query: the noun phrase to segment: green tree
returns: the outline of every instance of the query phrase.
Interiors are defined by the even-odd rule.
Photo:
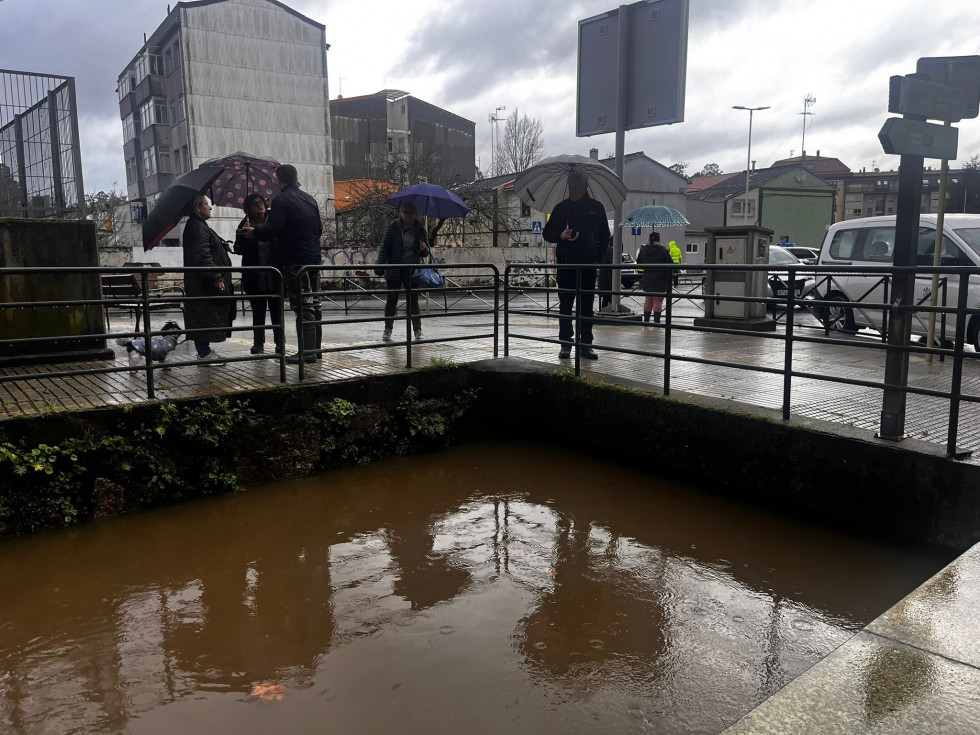
[[[709,163],[704,166],[700,172],[694,174],[695,177],[714,176],[723,173],[720,167],[715,163]]]

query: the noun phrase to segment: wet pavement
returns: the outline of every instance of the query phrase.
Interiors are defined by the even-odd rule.
[[[29,374],[31,379],[0,383],[0,415],[7,417],[148,400],[144,372],[122,372],[109,375],[44,378],[50,371],[92,368],[92,363],[0,369],[0,375]],[[341,351],[328,353],[320,363],[306,366],[306,381],[333,381],[406,370],[406,347],[380,343],[381,323],[330,324],[324,327],[324,347]],[[174,366],[155,374],[157,399],[217,394],[274,386],[279,383],[279,365],[271,360],[235,362],[213,367],[196,364],[192,345],[183,342],[167,362]],[[413,348],[412,366],[423,367],[435,361],[470,362],[494,357],[491,314],[461,315],[455,312],[486,307],[472,297],[444,312],[434,299],[424,323],[427,341]],[[631,320],[614,325],[597,325],[594,333],[601,360],[581,363],[583,374],[600,378],[622,378],[649,385],[652,391],[661,392],[664,385],[664,361],[658,358],[604,351],[602,346],[658,352],[664,349],[664,331]],[[670,390],[715,397],[767,408],[781,408],[783,399],[783,376],[674,360],[670,361]],[[881,389],[796,377],[792,383],[791,414],[876,431],[881,412]],[[850,341],[848,346],[795,342],[792,369],[817,375],[882,383],[885,355],[873,333],[849,338],[836,332],[833,337]],[[672,330],[672,355],[726,361],[775,370],[784,368],[784,341],[768,337]],[[949,401],[937,397],[909,395],[905,432],[911,437],[945,445],[949,416]],[[910,356],[909,385],[930,390],[949,391],[953,361],[928,363],[924,355]],[[554,367],[573,368],[572,362],[557,360],[557,345],[511,337],[510,355]],[[980,450],[980,405],[964,402],[960,409],[958,447],[967,450]],[[558,321],[549,317],[513,316],[510,333],[532,337],[555,338]],[[249,360],[250,332],[235,332],[232,339],[215,347],[221,356]],[[980,397],[980,359],[965,359],[962,392]],[[809,311],[796,312],[797,335],[822,335]],[[677,323],[689,325],[699,312],[692,302],[677,302]],[[350,317],[381,316],[381,304],[366,301]],[[325,305],[325,320],[345,317],[340,302]],[[112,345],[118,355],[114,366],[128,366],[125,349]],[[153,323],[156,328],[175,315],[154,313]],[[287,381],[298,381],[297,367],[287,367]],[[477,340],[443,341],[476,334],[486,335]],[[236,327],[246,326],[251,314],[239,315]],[[399,322],[394,333],[404,341],[404,322]],[[296,349],[292,328],[287,338],[290,351]],[[624,302],[636,310],[640,303],[632,297]],[[777,326],[777,338],[785,331],[785,319]],[[113,323],[116,330],[125,321],[114,315]],[[499,356],[504,350],[501,318]],[[536,306],[525,299],[524,307]]]
[[[950,561],[951,552],[890,537],[850,533],[740,504],[683,484],[546,445],[496,442],[464,445],[439,455],[403,457],[213,498],[1,542],[0,575],[0,732],[15,734],[293,733],[718,733],[812,672],[880,614]],[[943,682],[939,668],[921,672],[904,702],[910,706],[973,679]],[[919,638],[946,629],[942,610],[909,607],[905,619],[930,616],[916,625]],[[888,661],[874,661],[851,686],[877,692],[887,683]],[[956,613],[960,585],[974,581],[975,569],[942,583],[941,603]],[[956,635],[950,635],[945,653],[957,654]]]

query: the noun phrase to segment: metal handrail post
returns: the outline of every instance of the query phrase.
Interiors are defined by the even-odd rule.
[[[305,350],[303,328],[305,323],[302,305],[303,305],[303,277],[308,270],[308,266],[301,266],[295,274],[297,281],[298,292],[297,297],[297,307],[295,315],[297,327],[297,340],[298,350],[297,354],[298,376],[301,381],[305,376]]]
[[[278,326],[274,328],[274,334],[278,331],[281,348],[278,358],[280,371],[280,383],[287,383],[286,368],[285,325],[285,311],[287,307],[287,297],[285,285],[285,278],[283,274],[279,269],[274,269],[279,278],[279,295],[278,314],[276,314],[276,319]]]
[[[406,302],[405,309],[406,331],[406,368],[412,368],[412,326],[411,321],[412,313],[412,298],[413,294],[411,272],[405,280],[405,271],[403,268],[399,271],[406,284]]]
[[[148,274],[146,270],[140,270],[141,297],[143,318],[144,353],[147,384],[147,395],[149,399],[155,399],[155,390],[152,360],[150,314],[148,286]]]
[[[670,395],[670,372],[671,360],[672,310],[673,300],[671,297],[672,291],[668,289],[666,303],[667,301],[664,329],[664,368],[663,391],[665,396]]]
[[[968,301],[969,273],[959,275],[959,290],[957,302],[957,321],[955,335],[953,362],[950,390],[950,403],[947,442],[947,456],[956,457],[956,445],[958,430],[959,410],[961,399],[961,388],[965,338],[966,332],[966,312]]]
[[[888,326],[890,310],[889,308],[884,308],[882,314],[882,342],[887,343],[888,339]],[[884,296],[882,303],[887,305],[889,302],[889,289],[891,278],[891,274],[886,274],[883,280],[884,284],[883,286]]]
[[[573,337],[574,357],[574,370],[576,377],[580,376],[581,366],[580,346],[581,342],[581,329],[582,325],[581,318],[582,284],[582,270],[581,266],[575,266],[575,329]]]
[[[790,418],[791,393],[792,383],[793,344],[795,320],[795,307],[796,295],[795,291],[796,277],[796,269],[790,265],[788,272],[789,283],[787,291],[785,341],[784,358],[782,419],[787,422]]]
[[[493,317],[494,325],[494,358],[499,357],[499,318],[500,296],[500,274],[498,269],[494,265],[493,270],[494,292],[494,313]],[[504,310],[505,328],[505,356],[507,356],[506,335],[507,303],[506,296],[504,302],[505,306]],[[505,278],[504,284],[506,289],[507,283]]]

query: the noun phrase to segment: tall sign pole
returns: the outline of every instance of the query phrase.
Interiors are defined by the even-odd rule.
[[[958,130],[930,123],[926,119],[957,121],[966,114],[966,96],[961,89],[927,82],[915,75],[891,77],[889,89],[889,112],[904,114],[902,118],[888,118],[878,135],[885,153],[900,155],[899,182],[893,264],[907,269],[894,274],[892,285],[880,432],[880,437],[897,441],[904,437],[910,335],[914,311],[915,264],[916,265],[924,158],[956,158]],[[937,230],[935,247],[938,251],[942,246],[942,232]]]
[[[615,153],[615,172],[622,180],[624,175],[626,116],[628,95],[629,53],[629,14],[627,5],[620,5],[619,10],[619,19],[616,110]],[[611,302],[612,313],[619,313],[621,300],[618,287],[621,283],[621,270],[623,246],[622,233],[623,206],[621,204],[615,208],[612,261],[614,265],[611,275],[610,285],[614,292]]]
[[[622,180],[625,172],[625,132],[633,129],[682,122],[684,118],[689,0],[641,0],[579,22],[579,46],[576,112],[576,135],[580,137],[611,133],[615,134],[615,172]],[[620,285],[623,247],[622,230],[623,208],[620,204],[615,210],[611,281],[614,291]],[[620,310],[620,294],[613,294],[610,308],[617,314]]]

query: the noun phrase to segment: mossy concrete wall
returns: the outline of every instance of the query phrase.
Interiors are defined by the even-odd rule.
[[[893,533],[962,550],[980,540],[980,467],[945,457],[941,447],[911,440],[897,444],[875,439],[869,432],[817,421],[781,421],[776,412],[687,394],[664,397],[650,392],[648,385],[599,383],[518,360],[502,359],[468,365],[328,384],[291,386],[228,396],[226,400],[247,408],[247,415],[215,409],[212,398],[181,402],[165,417],[161,403],[0,421],[0,483],[12,481],[4,472],[3,446],[24,451],[36,446],[84,447],[78,439],[121,436],[128,444],[89,448],[98,466],[70,476],[85,486],[72,492],[78,515],[68,521],[321,471],[337,464],[371,461],[390,454],[440,448],[455,440],[505,436],[535,442],[554,442],[663,474],[681,476],[688,482],[753,503],[859,529]],[[42,509],[15,511],[7,500],[7,533],[60,524],[61,498],[37,477],[39,492],[52,496]],[[118,468],[138,436],[149,436],[150,452],[137,451],[145,467]],[[165,471],[176,478],[158,492],[145,491],[145,473]],[[201,445],[211,414],[231,425],[224,436],[207,438],[214,447]],[[49,518],[34,524],[12,523],[11,512],[36,512]],[[192,469],[195,456],[214,459],[203,480]],[[0,486],[0,516],[10,491]],[[109,500],[84,498],[108,491]],[[70,461],[62,456],[53,464],[64,468]]]
[[[105,349],[105,339],[70,339],[74,335],[104,335],[103,309],[100,305],[0,308],[0,357],[6,356]],[[0,268],[83,267],[95,267],[99,265],[94,222],[44,219],[0,218]],[[98,274],[67,273],[52,275],[8,275],[0,279],[0,303],[101,299],[100,279]],[[3,342],[10,339],[47,337],[62,336],[67,338],[41,344],[17,345]]]
[[[815,420],[795,419],[785,423],[776,411],[680,392],[669,398],[649,392],[649,385],[623,381],[613,384],[578,379],[561,372],[543,373],[535,364],[495,360],[481,365],[483,395],[495,397],[481,420],[485,430],[558,443],[599,454],[612,460],[639,463],[655,471],[679,475],[698,485],[776,510],[800,513],[813,518],[864,529],[887,532],[963,550],[980,540],[980,466],[947,458],[942,446],[912,439],[897,443],[875,438],[871,432]]]

